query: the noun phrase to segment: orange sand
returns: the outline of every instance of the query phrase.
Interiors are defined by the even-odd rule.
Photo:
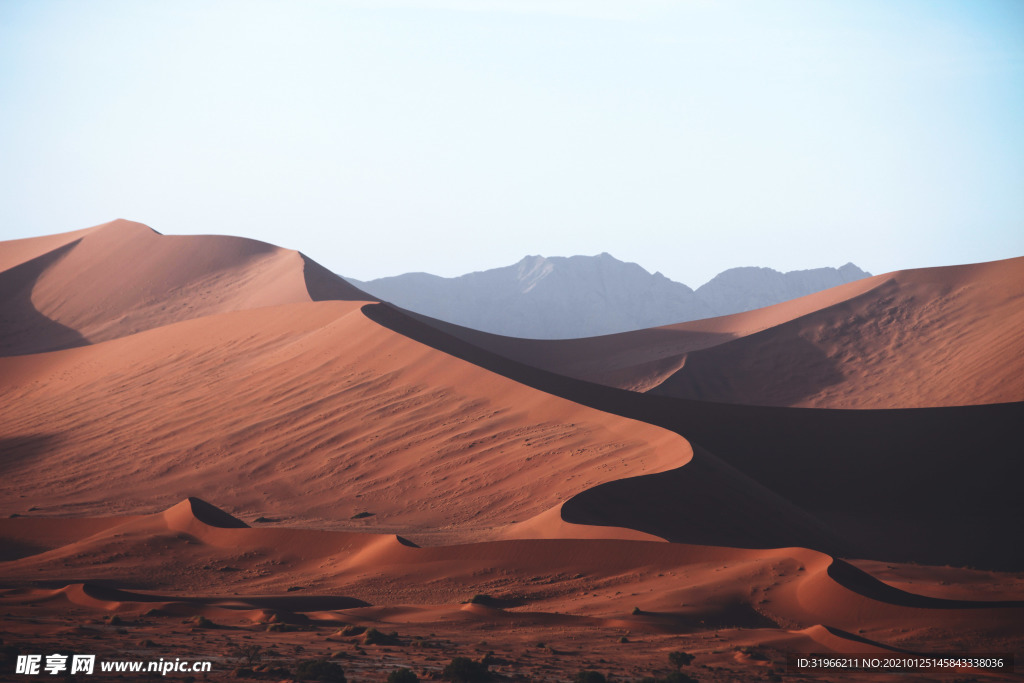
[[[287,679],[300,658],[331,657],[359,680],[382,681],[398,665],[435,679],[450,657],[494,654],[492,669],[505,678],[563,682],[585,667],[627,679],[668,674],[667,652],[683,649],[698,655],[690,674],[706,681],[758,680],[784,674],[786,652],[1022,652],[1024,599],[1019,460],[1007,451],[1022,405],[967,406],[1021,400],[1022,260],[882,275],[756,312],[589,340],[542,342],[495,337],[411,315],[373,300],[299,253],[236,237],[164,237],[137,223],[116,221],[61,235],[0,243],[0,574],[0,638],[28,653],[68,649],[121,659],[189,656],[216,660],[216,679]],[[268,655],[262,670],[233,672],[241,643],[258,644]],[[349,624],[400,632],[385,645],[366,644],[340,629]],[[961,405],[923,410],[822,411],[730,405],[891,407]],[[981,569],[900,563],[900,559],[976,563]],[[937,672],[934,680],[953,680],[966,672]]]

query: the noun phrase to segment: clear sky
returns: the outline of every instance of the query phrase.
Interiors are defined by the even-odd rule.
[[[301,250],[338,273],[363,279],[420,270],[447,276],[514,263],[527,254],[561,256],[607,252],[696,287],[728,267],[754,265],[786,270],[854,263],[873,272],[1024,256],[1024,2],[976,0],[790,1],[644,0],[228,1],[3,0],[0,4],[0,239],[69,231],[121,217],[143,222],[165,234],[233,233]]]

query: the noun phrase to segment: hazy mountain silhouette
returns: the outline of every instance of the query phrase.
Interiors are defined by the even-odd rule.
[[[745,311],[778,303],[866,277],[871,275],[849,262],[840,268],[822,268],[782,273],[769,268],[744,267],[726,270],[696,290],[656,272],[652,274],[637,264],[620,261],[606,253],[595,256],[550,257],[527,256],[514,265],[447,278],[424,273],[412,273],[366,281],[347,278],[351,283],[377,297],[416,312],[467,327],[503,335],[544,339],[594,336],[658,326]]]

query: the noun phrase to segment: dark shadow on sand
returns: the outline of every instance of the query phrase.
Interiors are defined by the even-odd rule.
[[[34,305],[31,298],[33,289],[37,281],[47,269],[59,261],[75,247],[80,240],[76,240],[0,273],[0,356],[12,356],[64,349],[87,345],[88,341],[76,331],[53,320],[42,314]]]
[[[1024,570],[1024,496],[1019,495],[1019,482],[1024,480],[1024,458],[1020,458],[1020,425],[1024,424],[1024,403],[898,410],[838,410],[783,408],[720,404],[629,392],[556,375],[486,351],[413,318],[389,304],[370,304],[361,309],[368,318],[404,336],[529,386],[593,408],[670,429],[698,445],[761,486],[815,518],[820,525],[833,529],[849,548],[862,558],[1014,571]],[[752,531],[743,543],[735,534],[723,540],[739,547],[764,547],[764,540]],[[698,526],[692,518],[675,516],[676,539],[691,538],[686,528]],[[729,500],[718,500],[706,515],[734,503]]]

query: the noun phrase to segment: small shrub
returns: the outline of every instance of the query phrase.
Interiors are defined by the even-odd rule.
[[[419,683],[419,678],[414,672],[407,668],[400,668],[390,673],[387,679],[387,683]]]
[[[323,660],[304,660],[298,664],[296,672],[297,677],[302,680],[306,680],[321,681],[331,683],[346,683],[346,679],[342,668],[337,664]]]
[[[263,647],[257,644],[247,644],[235,647],[231,654],[250,667],[258,663],[262,660],[263,652],[262,654]]]
[[[451,681],[457,683],[475,683],[489,681],[491,676],[486,664],[464,657],[455,657],[451,661],[445,668],[442,675],[445,680]]]
[[[596,671],[588,670],[580,670],[573,679],[573,683],[607,683],[606,677],[602,674]]]
[[[677,669],[681,669],[684,666],[691,664],[695,657],[691,654],[681,651],[673,651],[668,654],[668,658],[671,665]]]

